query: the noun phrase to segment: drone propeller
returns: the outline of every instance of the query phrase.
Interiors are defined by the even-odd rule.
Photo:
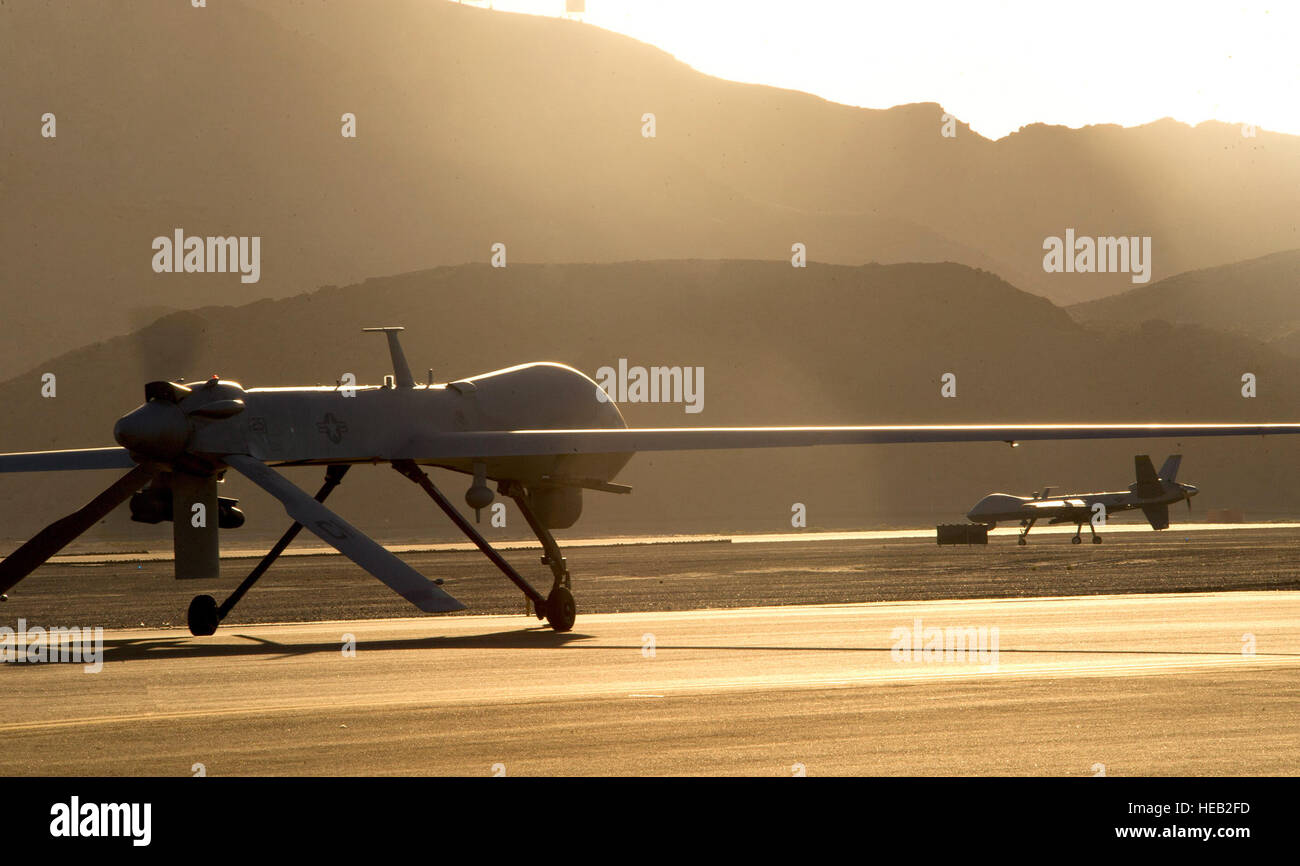
[[[227,418],[243,410],[243,401],[232,396],[239,388],[221,385],[215,376],[205,385],[193,388],[170,382],[149,382],[145,387],[146,403],[118,421],[114,433],[123,449],[96,449],[29,455],[12,455],[10,470],[91,469],[136,464],[133,469],[80,509],[47,526],[0,563],[0,594],[3,594],[167,470],[167,463],[184,462],[186,466],[174,466],[168,481],[175,495],[174,542],[177,577],[214,577],[218,573],[216,478],[205,467],[182,457],[194,428],[191,417]],[[201,520],[189,503],[205,504]]]
[[[237,415],[245,409],[242,387],[214,376],[204,383],[188,386],[161,380],[145,385],[145,403],[118,420],[113,433],[121,448],[0,455],[0,471],[32,471],[56,469],[100,469],[135,465],[133,469],[81,509],[53,523],[0,562],[0,596],[147,485],[170,488],[176,578],[219,577],[219,502],[216,476],[225,464],[279,499],[298,526],[308,529],[426,613],[460,610],[464,606],[404,562],[258,460],[241,452],[199,455],[189,450],[197,427]]]

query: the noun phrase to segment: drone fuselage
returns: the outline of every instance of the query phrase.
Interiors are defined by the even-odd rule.
[[[329,386],[245,389],[236,382],[214,379],[190,386],[175,405],[155,398],[119,420],[114,436],[139,458],[168,463],[173,459],[205,459],[218,466],[224,454],[246,454],[269,465],[303,465],[382,462],[400,454],[407,457],[415,443],[441,435],[490,431],[563,429],[621,429],[627,426],[615,403],[598,399],[599,385],[576,369],[555,363],[531,363],[443,384],[412,386]],[[487,478],[516,480],[527,485],[562,479],[609,483],[633,455],[625,454],[560,454],[516,457],[442,456],[414,461],[472,474],[476,463],[484,464]]]

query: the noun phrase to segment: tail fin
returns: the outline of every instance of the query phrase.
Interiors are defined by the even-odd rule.
[[[1163,480],[1172,482],[1176,481],[1176,477],[1179,470],[1181,459],[1181,455],[1175,454],[1168,457],[1162,466],[1159,472],[1159,476]]]
[[[1146,498],[1153,498],[1158,497],[1163,493],[1164,489],[1148,455],[1136,455],[1135,460],[1136,485],[1135,492],[1140,496]]]
[[[1159,505],[1152,505],[1142,506],[1142,510],[1151,526],[1155,530],[1167,529],[1169,525],[1169,514],[1167,505],[1161,504]]]

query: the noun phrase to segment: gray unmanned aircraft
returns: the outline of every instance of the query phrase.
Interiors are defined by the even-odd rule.
[[[1076,531],[1071,543],[1080,544],[1082,524],[1089,523],[1094,545],[1103,541],[1096,531],[1095,515],[1100,514],[1103,522],[1110,513],[1141,508],[1153,529],[1161,530],[1169,527],[1169,505],[1181,501],[1186,501],[1190,511],[1192,497],[1198,493],[1197,487],[1176,481],[1182,455],[1170,455],[1157,474],[1149,455],[1136,455],[1135,460],[1136,481],[1127,491],[1071,494],[1048,498],[1051,488],[1047,487],[1030,498],[1001,493],[988,494],[967,513],[968,520],[993,527],[999,522],[1019,521],[1021,526],[1018,544],[1025,546],[1028,533],[1039,519],[1047,519],[1050,524],[1076,523]]]
[[[422,488],[448,517],[533,602],[536,615],[557,631],[571,630],[577,613],[566,562],[550,530],[572,527],[581,514],[584,491],[631,492],[613,480],[635,452],[827,445],[1300,434],[1300,424],[1191,424],[697,428],[628,428],[617,406],[584,373],[557,363],[530,363],[443,384],[416,385],[398,339],[399,327],[365,329],[386,334],[394,372],[382,386],[249,388],[215,376],[203,383],[152,382],[145,385],[145,403],[117,420],[113,434],[120,447],[0,454],[0,472],[107,469],[131,470],[85,506],[45,528],[0,563],[0,594],[4,593],[122,503],[131,500],[133,520],[172,523],[176,578],[219,577],[218,529],[238,526],[244,520],[232,500],[218,496],[218,481],[229,469],[243,475],[279,500],[295,522],[231,595],[219,606],[211,595],[198,595],[189,606],[188,625],[193,635],[210,635],[304,526],[424,612],[463,610],[460,602],[322,504],[352,465],[386,463]],[[513,499],[541,543],[554,582],[545,596],[506,561],[433,483],[421,466],[436,466],[473,476],[465,498],[471,509],[488,507],[496,491]],[[274,470],[275,466],[325,466],[325,482],[314,498]]]

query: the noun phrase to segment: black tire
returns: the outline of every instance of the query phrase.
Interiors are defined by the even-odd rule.
[[[1071,538],[1071,543],[1076,545],[1081,543],[1081,536],[1075,536]]]
[[[576,618],[576,604],[570,591],[566,587],[560,586],[554,588],[548,597],[546,603],[546,619],[555,632],[567,632],[571,630]]]
[[[195,636],[209,636],[215,633],[220,621],[217,602],[211,595],[199,595],[192,600],[187,613],[187,621],[190,632]]]
[[[1027,543],[1026,539],[1022,537],[1023,538],[1019,538],[1017,543],[1021,546],[1025,546]]]
[[[1101,544],[1103,539],[1099,536],[1094,536],[1092,540],[1092,543],[1097,544]]]

